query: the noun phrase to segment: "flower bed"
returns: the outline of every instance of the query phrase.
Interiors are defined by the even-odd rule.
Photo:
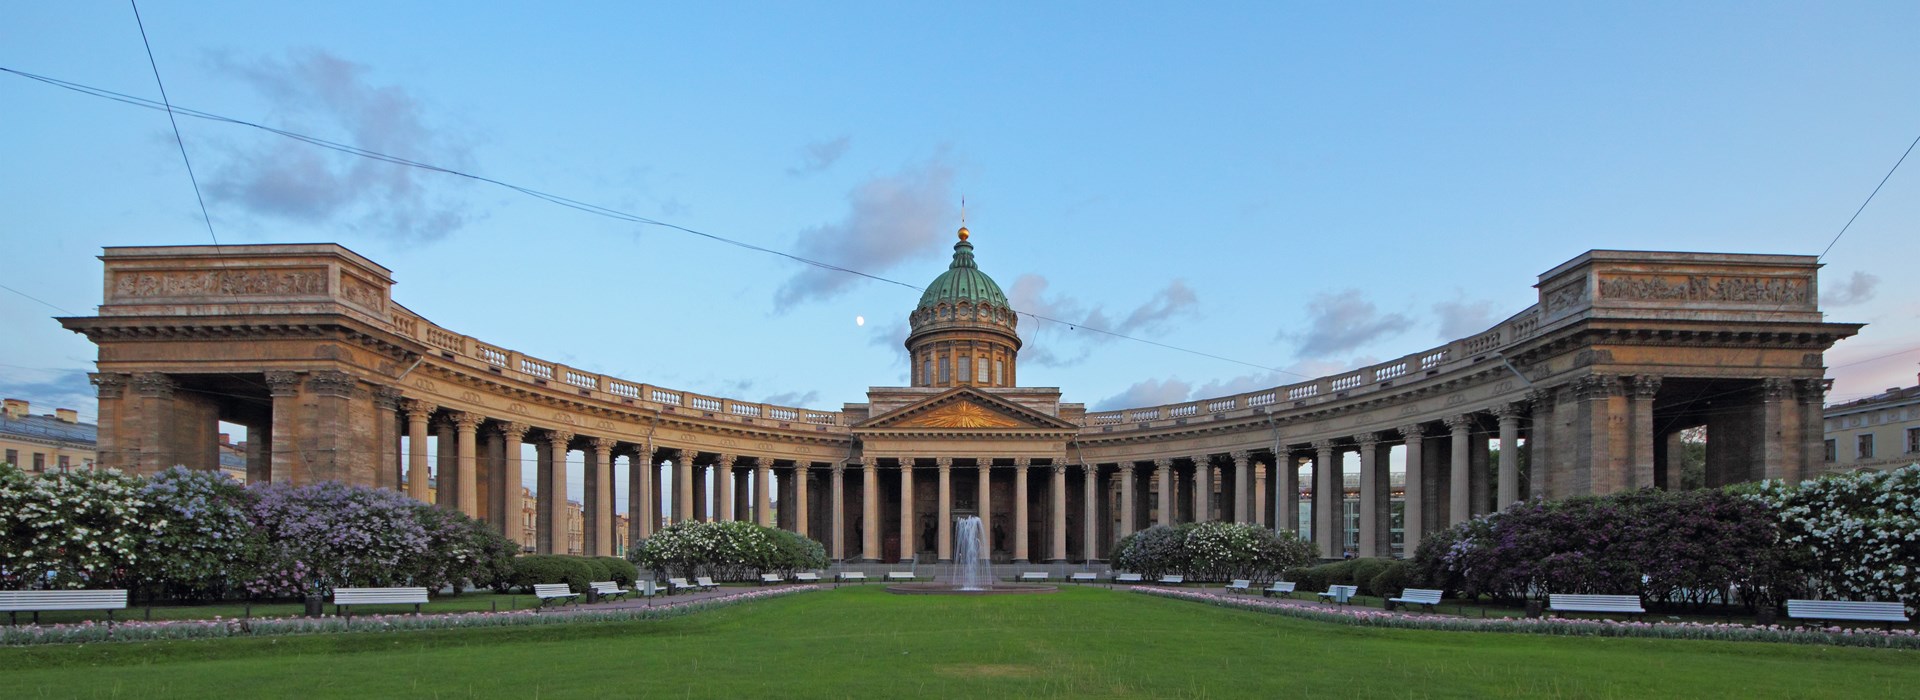
[[[1469,618],[1429,614],[1390,612],[1366,608],[1320,606],[1297,601],[1209,593],[1192,590],[1148,586],[1129,589],[1151,595],[1338,624],[1423,630],[1500,632],[1573,636],[1635,637],[1770,642],[1910,649],[1920,649],[1920,633],[1910,629],[1889,631],[1838,627],[1798,627],[1682,622],[1676,623],[1554,618]]]
[[[756,589],[711,598],[634,608],[455,613],[415,615],[369,615],[352,617],[223,619],[150,622],[134,621],[109,624],[90,621],[79,624],[0,626],[0,646],[19,646],[44,644],[193,639],[333,633],[480,628],[579,623],[618,622],[667,618],[743,602],[819,589],[815,586],[793,586],[774,589]]]

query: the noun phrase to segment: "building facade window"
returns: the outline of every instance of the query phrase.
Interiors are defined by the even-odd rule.
[[[959,381],[962,383],[968,383],[972,381],[972,365],[966,357],[958,357],[957,361],[959,373]]]
[[[36,472],[42,472],[45,468],[45,454],[41,453],[35,453],[33,456],[32,470]]]
[[[939,365],[939,383],[943,385],[950,383],[951,366],[950,357],[941,355]]]
[[[1857,436],[1857,459],[1871,459],[1874,455],[1874,437],[1871,433]]]
[[[980,357],[976,359],[976,375],[981,383],[988,383],[989,379],[988,368],[988,360],[984,357]]]
[[[70,457],[65,455],[58,456],[58,465],[61,471],[66,472],[70,467]]]
[[[1824,442],[1824,460],[1829,463],[1837,461],[1837,443],[1835,439],[1826,439]]]
[[[1909,454],[1916,453],[1920,453],[1920,428],[1909,428],[1907,431],[1907,451]]]
[[[1006,382],[1004,376],[1004,362],[1001,360],[994,360],[994,384],[997,386],[1006,386]]]
[[[13,449],[9,449],[5,451],[5,462],[10,465],[17,467],[19,466],[18,450]]]

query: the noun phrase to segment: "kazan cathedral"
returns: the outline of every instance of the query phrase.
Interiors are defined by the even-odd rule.
[[[103,299],[96,315],[58,320],[98,345],[99,464],[147,474],[176,464],[218,470],[220,421],[245,426],[248,481],[336,481],[398,489],[495,524],[511,536],[532,518],[538,552],[565,551],[569,485],[583,486],[582,545],[588,555],[613,553],[616,503],[625,503],[630,538],[685,520],[750,520],[820,539],[836,561],[951,561],[954,520],[979,515],[993,561],[1098,564],[1121,536],[1157,524],[1228,520],[1299,532],[1327,556],[1406,556],[1422,534],[1523,499],[1680,487],[1680,431],[1705,428],[1707,486],[1769,478],[1799,479],[1823,470],[1824,351],[1861,326],[1826,322],[1817,304],[1817,262],[1812,256],[1589,251],[1539,275],[1536,303],[1483,331],[1364,368],[1245,393],[1096,413],[1062,400],[1059,388],[1019,386],[1017,315],[960,228],[949,268],[930,283],[910,317],[911,387],[872,388],[863,401],[830,411],[710,396],[577,369],[435,324],[392,300],[392,271],[337,244],[107,247]],[[521,484],[537,482],[537,509],[524,513]]]

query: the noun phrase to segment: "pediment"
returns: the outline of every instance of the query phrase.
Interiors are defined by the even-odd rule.
[[[1077,430],[1079,426],[969,387],[960,387],[875,417],[853,427],[857,429],[904,429],[947,432],[991,431],[1046,431]]]

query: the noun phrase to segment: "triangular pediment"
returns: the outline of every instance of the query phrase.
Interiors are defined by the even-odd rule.
[[[895,429],[938,431],[1047,431],[1078,430],[1076,425],[971,387],[959,387],[871,418],[855,426],[856,430]]]

